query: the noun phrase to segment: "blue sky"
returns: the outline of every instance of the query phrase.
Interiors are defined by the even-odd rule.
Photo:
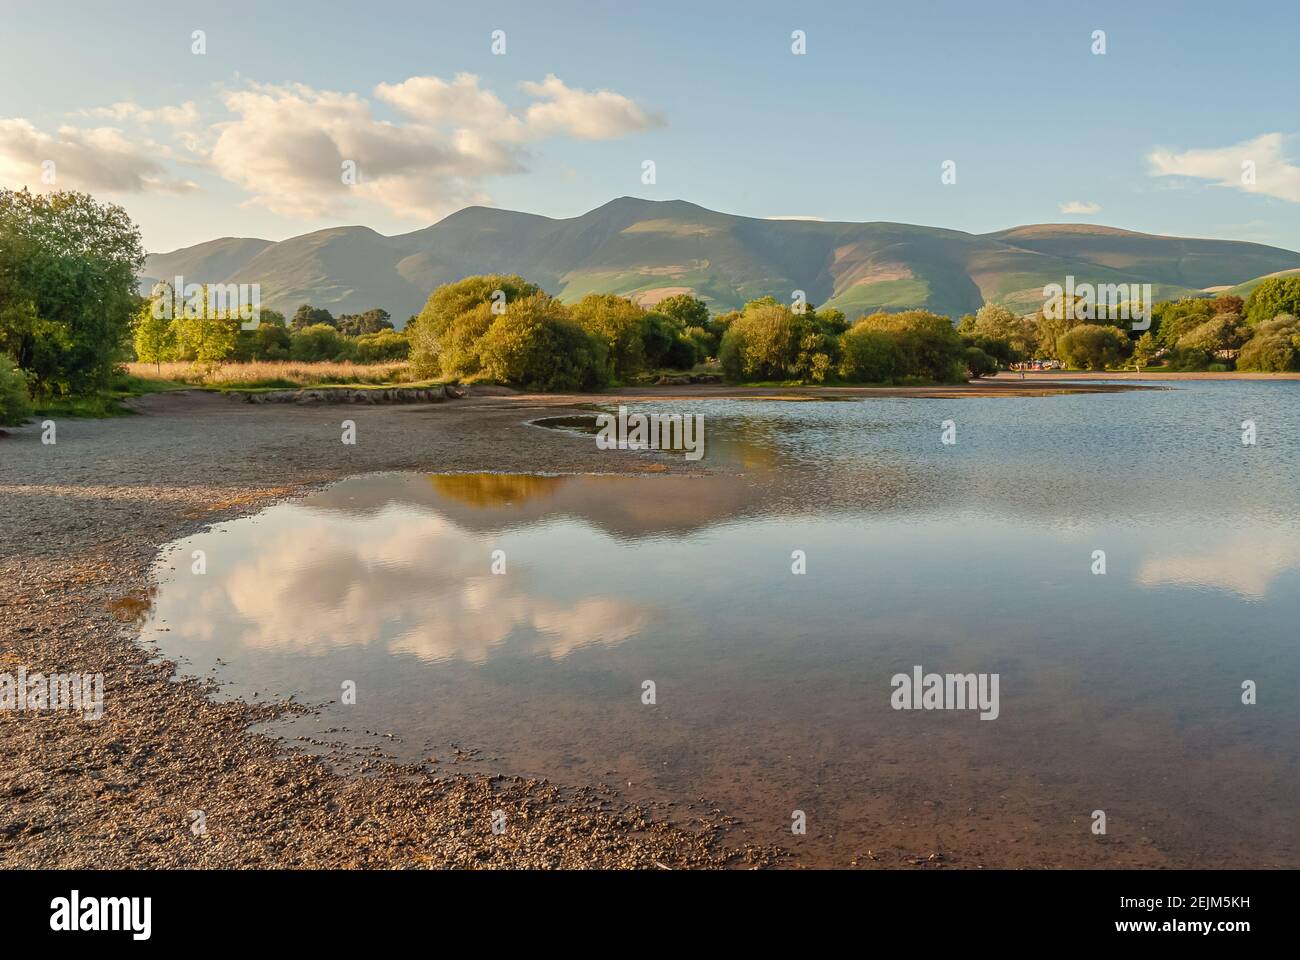
[[[904,221],[982,232],[1033,222],[1093,222],[1156,233],[1254,240],[1300,250],[1300,3],[1049,2],[695,3],[184,3],[172,3],[0,3],[0,186],[40,186],[41,160],[55,158],[58,187],[81,187],[125,205],[156,252],[228,234],[277,239],[340,223],[362,223],[387,234],[416,229],[470,201],[559,217],[574,216],[620,195],[682,199],[744,215]],[[359,188],[339,185],[339,160],[358,153]],[[1243,185],[1238,172],[1246,159],[1256,163],[1256,183]],[[791,53],[793,30],[807,34],[807,54]],[[956,161],[957,183],[940,182],[943,161]],[[506,54],[491,53],[493,30],[505,30]],[[1105,30],[1106,54],[1092,54],[1093,30]],[[205,31],[206,54],[192,53],[192,31]],[[656,162],[656,184],[640,181],[646,159]]]

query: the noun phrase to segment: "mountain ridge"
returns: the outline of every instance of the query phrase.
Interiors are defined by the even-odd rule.
[[[252,238],[221,238],[147,258],[141,287],[181,274],[187,282],[261,284],[262,304],[289,314],[305,301],[341,314],[384,306],[399,324],[418,311],[434,287],[475,273],[519,273],[568,302],[590,292],[620,293],[650,305],[673,293],[692,291],[716,310],[733,309],[756,297],[770,295],[786,301],[801,289],[812,303],[840,308],[852,319],[862,312],[923,307],[956,317],[992,300],[1030,311],[1042,303],[1042,285],[1074,276],[1078,283],[1151,283],[1155,297],[1202,295],[1207,288],[1241,286],[1271,273],[1300,268],[1300,253],[1250,242],[1162,236],[1095,224],[1026,224],[982,234],[888,221],[769,220],[716,212],[687,201],[619,197],[574,218],[559,218],[482,206],[464,207],[433,224],[389,237],[362,225],[331,227],[276,242]]]

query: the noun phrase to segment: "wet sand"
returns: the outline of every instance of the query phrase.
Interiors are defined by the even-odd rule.
[[[723,867],[788,863],[776,845],[747,841],[721,808],[698,817],[635,803],[600,785],[427,771],[374,756],[358,773],[250,730],[254,724],[306,710],[301,705],[212,700],[211,685],[189,678],[136,642],[141,612],[148,606],[150,567],[163,543],[348,475],[379,470],[550,472],[693,472],[696,466],[652,453],[597,451],[588,438],[529,427],[525,421],[567,406],[642,396],[948,396],[989,395],[989,384],[931,390],[731,390],[713,387],[660,388],[594,396],[534,396],[480,389],[464,400],[421,406],[252,405],[200,391],[159,394],[133,402],[140,415],[97,421],[60,420],[56,445],[42,445],[38,423],[7,431],[0,445],[0,671],[103,673],[106,713],[96,722],[67,713],[0,711],[0,735],[7,761],[0,770],[0,867],[28,867]],[[1042,866],[1041,851],[1004,847],[998,866]],[[895,826],[897,845],[923,853],[928,837]],[[357,445],[340,444],[340,421],[356,421]],[[506,833],[492,833],[493,812],[506,814]],[[192,831],[196,811],[203,811],[207,834]],[[993,827],[984,842],[997,846],[999,828]]]

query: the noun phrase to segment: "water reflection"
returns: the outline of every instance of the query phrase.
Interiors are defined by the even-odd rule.
[[[483,747],[500,770],[577,782],[617,782],[637,798],[692,800],[702,796],[745,819],[757,840],[788,842],[790,809],[805,809],[819,826],[801,845],[806,862],[841,866],[864,851],[943,844],[963,865],[1300,865],[1300,834],[1286,810],[1300,785],[1300,704],[1285,695],[1243,708],[1240,681],[1263,678],[1272,690],[1300,689],[1293,625],[1300,617],[1300,438],[1275,430],[1254,449],[1242,449],[1235,424],[1252,410],[1279,424],[1300,419],[1297,392],[1248,383],[1157,393],[986,400],[888,400],[827,404],[689,402],[673,408],[707,415],[709,476],[555,476],[381,474],[355,478],[178,543],[179,558],[206,549],[208,575],[166,570],[146,634],[201,668],[218,662],[233,694],[255,690],[320,703],[335,699],[342,679],[358,681],[357,705],[328,708],[323,721],[350,730],[396,730],[398,756],[413,761],[447,740]],[[934,671],[999,672],[1003,702],[998,721],[891,711],[889,677],[918,663]],[[1113,829],[1107,846],[1093,843],[1085,818],[1104,798]],[[958,420],[958,446],[939,444],[941,420]],[[1093,550],[1107,551],[1107,575],[1092,575]],[[646,678],[659,687],[653,709],[639,700]],[[807,575],[791,574],[793,550],[807,553]],[[493,551],[503,552],[506,573],[492,574]]]

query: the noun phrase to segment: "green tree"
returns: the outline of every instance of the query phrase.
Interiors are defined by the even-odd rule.
[[[719,349],[719,359],[725,375],[733,381],[786,379],[794,376],[801,338],[807,328],[801,317],[793,312],[789,306],[768,297],[747,303],[739,318],[729,324]]]
[[[986,302],[975,315],[969,331],[972,336],[989,342],[1000,341],[1009,347],[1010,351],[1000,351],[1008,357],[1011,363],[1034,355],[1037,345],[1037,334],[1032,319],[1023,318],[1004,306]],[[959,324],[959,332],[967,332]]]
[[[692,327],[706,328],[710,321],[709,309],[703,301],[690,294],[683,293],[669,297],[659,302],[655,307],[655,311],[671,318],[680,330]]]
[[[205,284],[196,295],[182,304],[180,315],[173,318],[171,326],[178,356],[191,360],[198,366],[211,369],[226,361],[234,351],[241,323],[238,313],[214,309]]]
[[[175,334],[172,321],[156,298],[144,302],[136,315],[134,339],[134,346],[137,359],[145,363],[154,362],[158,370],[162,361],[174,359],[175,354]]]
[[[238,360],[283,361],[290,359],[291,335],[284,315],[274,310],[264,308],[260,310],[258,326],[253,330],[240,329],[233,358]]]
[[[331,325],[324,323],[318,323],[294,332],[291,336],[290,357],[294,360],[306,362],[318,362],[345,359],[349,345],[343,336]]]
[[[121,207],[98,202],[86,193],[60,191],[45,195],[24,191],[0,190],[0,349],[32,376],[34,389],[41,395],[91,393],[108,387],[112,372],[129,351],[133,322],[139,303],[135,279],[145,260],[139,232]]]
[[[935,382],[963,382],[966,378],[966,346],[948,318],[923,310],[910,310],[897,313],[880,312],[860,319],[853,329],[863,326],[867,329],[880,331],[891,335],[899,355],[894,378],[906,377]]]
[[[589,333],[601,339],[605,344],[611,365],[611,378],[625,379],[643,370],[647,363],[644,338],[647,314],[640,306],[619,295],[591,293],[570,307],[571,319]]]
[[[0,426],[18,426],[30,418],[33,412],[29,397],[27,379],[22,372],[7,355],[0,353]]]
[[[1062,360],[1071,366],[1093,370],[1104,370],[1107,366],[1117,363],[1126,356],[1130,348],[1130,341],[1123,331],[1114,326],[1097,324],[1079,324],[1068,331],[1057,343]]]
[[[1254,334],[1243,346],[1237,358],[1237,369],[1242,371],[1259,372],[1285,372],[1300,369],[1300,322],[1293,316],[1283,314],[1272,320],[1263,322],[1256,327]]]
[[[380,308],[373,308],[360,314],[352,315],[343,315],[337,318],[337,327],[344,335],[356,337],[393,329],[390,313]]]
[[[315,307],[309,304],[302,304],[296,309],[290,324],[291,329],[295,331],[303,330],[308,327],[323,324],[333,327],[337,327],[337,321],[328,309]]]
[[[455,375],[470,362],[477,370],[478,358],[477,340],[486,333],[493,319],[504,314],[515,301],[542,293],[541,288],[517,275],[475,275],[441,286],[433,291],[420,313],[406,328],[413,371],[419,376]],[[472,321],[461,324],[455,335],[454,357],[446,363],[441,358],[448,332],[460,317],[478,307],[487,307]]]
[[[359,363],[378,363],[408,359],[410,346],[409,341],[403,333],[393,330],[382,330],[377,332],[360,336],[355,342],[355,360]]]
[[[1271,277],[1260,283],[1251,293],[1245,303],[1245,314],[1249,323],[1254,326],[1270,321],[1281,315],[1300,316],[1300,275],[1290,277]]]
[[[564,305],[544,294],[537,293],[511,303],[505,314],[497,316],[481,342],[482,373],[498,381],[532,390],[553,391],[597,389],[606,383],[608,364],[604,339],[591,334],[571,320]]]
[[[900,371],[901,358],[894,336],[890,333],[869,325],[857,324],[844,333],[841,338],[841,359],[838,372],[842,379],[853,382],[884,383],[892,382]]]

